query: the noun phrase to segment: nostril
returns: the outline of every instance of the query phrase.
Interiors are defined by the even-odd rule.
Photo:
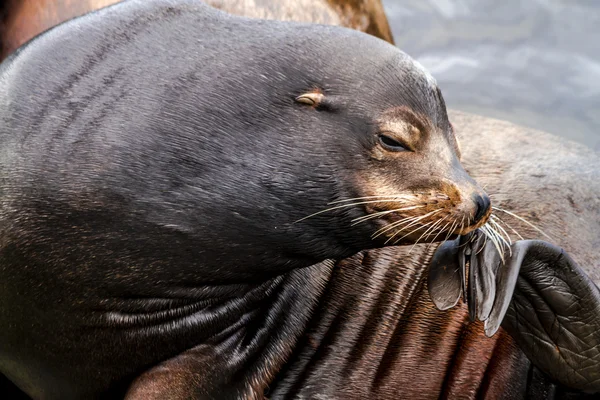
[[[491,204],[490,200],[488,196],[484,194],[485,195],[474,195],[473,199],[477,207],[476,216],[475,214],[474,223],[479,222],[488,212],[490,208]]]

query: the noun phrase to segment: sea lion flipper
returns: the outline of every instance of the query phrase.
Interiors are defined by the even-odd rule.
[[[474,303],[476,304],[476,318],[480,321],[484,321],[488,319],[493,307],[494,302],[496,295],[496,277],[497,271],[500,265],[500,256],[495,247],[487,240],[484,235],[479,234],[475,246],[476,251],[472,259],[470,268],[474,270],[475,278],[473,282],[475,293]]]
[[[521,241],[512,246],[520,251],[521,268],[514,294],[502,325],[518,343],[520,347],[534,364],[553,379],[566,386],[588,392],[600,392],[600,290],[577,264],[561,248],[542,241]]]
[[[430,297],[439,310],[446,310],[455,306],[460,298],[462,293],[465,302],[469,304],[469,311],[472,320],[478,319],[484,321],[489,317],[496,294],[496,273],[499,267],[500,259],[494,248],[490,249],[490,245],[485,240],[483,235],[473,236],[469,234],[458,239],[447,241],[441,244],[435,252],[430,265],[428,277],[428,286]],[[469,279],[466,279],[467,271],[467,260],[469,265]]]
[[[469,312],[472,320],[478,319],[484,321],[490,315],[496,292],[496,284],[495,279],[500,260],[494,248],[490,251],[486,245],[485,236],[481,234],[476,235],[468,234],[458,239],[447,241],[441,244],[435,252],[430,265],[428,277],[428,286],[430,297],[439,310],[446,310],[455,306],[462,295],[464,300],[469,306]],[[469,264],[469,270],[467,273],[467,264]],[[466,275],[469,274],[468,280]]]
[[[486,336],[490,337],[494,335],[500,327],[511,301],[524,254],[526,253],[526,247],[522,245],[522,242],[517,242],[511,246],[512,251],[505,263],[498,268],[498,272],[496,278],[496,294],[492,308],[488,318],[486,319],[484,327]]]
[[[428,276],[428,288],[430,296],[436,306],[440,310],[446,310],[455,306],[460,298],[462,291],[462,279],[459,271],[460,267],[458,262],[459,252],[459,239],[444,242],[437,249],[431,261]]]
[[[463,297],[463,302],[467,303],[468,299],[467,292],[468,285],[467,278],[467,260],[470,260],[472,249],[470,242],[473,234],[469,232],[469,234],[461,236],[459,239],[459,250],[458,257],[459,271],[461,286]]]
[[[467,302],[470,321],[475,321],[476,319],[478,298],[477,297],[478,292],[480,291],[478,287],[479,273],[479,261],[476,253],[478,248],[477,245],[470,244],[471,251],[469,251],[467,256],[469,268],[468,268],[467,295]],[[479,235],[474,238],[475,243],[478,241]]]

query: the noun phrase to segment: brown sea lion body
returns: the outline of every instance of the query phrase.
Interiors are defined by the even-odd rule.
[[[436,310],[426,294],[425,271],[433,250],[419,245],[409,253],[409,248],[392,248],[370,251],[341,262],[334,268],[318,311],[295,355],[309,365],[301,386],[329,385],[331,398],[362,398],[376,393],[383,398],[500,398],[527,398],[526,383],[535,372],[522,352],[504,330],[491,339],[485,337],[480,324],[469,324],[465,305],[444,313]],[[583,147],[552,136],[503,122],[453,111],[450,117],[462,142],[463,161],[469,170],[492,195],[495,204],[530,220],[569,252],[596,281],[600,283],[600,254],[596,251],[600,237],[598,172],[600,163],[596,154]],[[269,8],[243,8],[236,12],[262,17],[304,19],[295,13],[265,15]],[[539,237],[540,233],[524,223],[497,213],[525,237]],[[314,331],[328,332],[324,340],[314,341]],[[70,9],[51,23],[53,24],[73,16]],[[555,390],[549,382],[546,391]],[[299,364],[296,358],[289,368]],[[337,23],[334,17],[328,17],[332,23]],[[338,21],[345,22],[340,14]],[[224,7],[231,3],[222,1]],[[329,22],[312,17],[319,22]]]
[[[293,1],[251,0],[210,0],[205,3],[234,14],[258,18],[288,20],[345,26],[371,34],[393,43],[393,39],[383,7],[380,0],[297,0]],[[121,1],[122,0],[6,0],[0,7],[0,61],[26,42],[42,32],[64,21]]]
[[[427,270],[435,246],[419,245],[367,251],[336,264],[321,304],[302,343],[283,375],[293,376],[295,368],[298,372],[295,384],[279,384],[277,393],[304,395],[319,387],[325,388],[320,394],[326,398],[360,399],[364,398],[449,399],[553,399],[596,398],[597,394],[583,394],[557,384],[536,368],[511,336],[503,328],[492,338],[485,337],[482,322],[470,322],[468,308],[464,302],[447,311],[437,311],[427,292]],[[467,168],[489,191],[495,204],[526,218],[563,246],[598,284],[600,276],[600,252],[596,251],[600,237],[600,157],[589,148],[545,133],[506,122],[454,111],[449,114],[462,144],[462,157]],[[497,213],[525,238],[539,237],[541,233],[518,219]],[[569,337],[565,330],[558,337]],[[582,358],[571,361],[577,366]]]
[[[600,285],[600,232],[600,154],[585,146],[544,132],[515,125],[507,122],[452,110],[450,116],[460,140],[462,151],[462,159],[467,169],[491,194],[495,206],[505,209],[525,218],[543,231],[547,237],[524,222],[501,212],[495,213],[515,228],[525,238],[541,237],[554,242],[568,251],[596,283]],[[509,231],[514,239],[518,237]]]

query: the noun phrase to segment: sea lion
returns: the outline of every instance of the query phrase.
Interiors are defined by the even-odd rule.
[[[283,0],[276,1],[267,0],[207,0],[206,3],[234,14],[268,19],[291,20],[332,25],[341,25],[368,33],[393,43],[393,37],[382,5],[380,0]],[[94,10],[116,3],[122,0],[6,0],[0,6],[0,61],[38,34],[66,20],[77,17]]]
[[[0,6],[0,62],[19,47],[40,33],[64,21],[84,14],[90,11],[110,5],[121,0],[62,0],[58,1],[48,0],[4,0]]]
[[[486,397],[538,398],[553,393],[556,398],[565,395],[566,389],[558,387],[534,369],[510,337],[502,330],[492,339],[485,338],[480,323],[469,324],[465,305],[443,313],[434,309],[428,297],[424,271],[433,250],[418,245],[412,249],[401,247],[370,251],[356,270],[344,267],[356,266],[356,257],[340,262],[328,282],[311,329],[296,348],[299,355],[304,347],[314,349],[318,344],[311,330],[320,325],[332,326],[330,321],[346,321],[345,330],[330,328],[331,334],[314,354],[329,368],[321,369],[315,361],[310,362],[303,375],[317,377],[323,372],[320,383],[324,389],[346,388],[344,393],[356,396],[373,394],[365,383],[370,375],[355,364],[351,375],[340,376],[340,367],[357,352],[364,355],[365,362],[388,377],[373,388],[394,398],[401,396],[415,398],[441,397],[452,398],[459,396],[467,398]],[[598,157],[585,148],[552,136],[506,123],[463,113],[451,112],[450,116],[462,141],[463,158],[468,168],[498,199],[497,205],[527,217],[567,248],[589,273],[600,281],[600,255],[592,250],[600,235],[598,204],[595,194],[599,193],[597,174]],[[509,216],[503,216],[524,236],[536,237],[540,234],[526,224]],[[349,355],[345,349],[352,349],[349,338],[362,330],[362,325],[375,340],[368,342],[358,341]],[[395,351],[379,364],[382,347],[388,346]],[[351,304],[341,312],[337,311],[343,304]],[[222,3],[233,11],[237,10],[229,3]],[[294,17],[274,15],[273,19]],[[319,315],[327,316],[323,322],[319,322]],[[358,315],[354,309],[364,310]],[[240,13],[253,11],[245,8]]]
[[[348,257],[363,249],[464,234],[483,226],[491,212],[488,196],[462,169],[441,93],[430,75],[397,48],[372,36],[342,28],[234,17],[194,1],[140,1],[131,0],[62,24],[23,46],[0,66],[1,155],[0,252],[1,278],[0,319],[5,327],[0,333],[0,371],[34,398],[89,398],[121,394],[134,377],[152,366],[156,372],[175,364],[203,365],[201,378],[192,386],[173,375],[163,394],[186,388],[183,397],[258,397],[286,359],[307,322],[331,270],[317,262]],[[149,398],[135,387],[128,397]]]
[[[468,305],[470,320],[484,321],[485,334],[493,337],[502,322],[534,364],[552,377],[570,387],[595,393],[600,392],[600,290],[563,249],[545,242],[532,240],[518,241],[501,252],[497,252],[497,245],[478,230],[455,240],[446,242],[437,249],[429,268],[428,290],[438,309],[445,310],[455,305],[462,294]]]

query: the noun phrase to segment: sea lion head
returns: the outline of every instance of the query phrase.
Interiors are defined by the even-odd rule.
[[[398,49],[372,38],[360,38],[360,49],[354,49],[354,59],[343,62],[335,59],[349,57],[344,50],[330,56],[338,70],[311,74],[312,86],[300,91],[295,98],[296,108],[307,119],[319,118],[320,126],[311,125],[311,135],[327,138],[322,145],[324,159],[333,165],[330,174],[336,178],[335,194],[327,196],[328,203],[311,209],[311,213],[299,222],[305,226],[332,214],[341,215],[350,232],[368,230],[373,241],[372,245],[427,242],[469,233],[485,224],[491,212],[490,199],[481,187],[470,177],[461,164],[459,144],[448,118],[442,93],[435,80],[420,64]],[[344,48],[352,47],[348,42]],[[371,42],[368,49],[365,42]]]
[[[167,253],[177,253],[178,264],[217,278],[242,271],[250,277],[260,268],[281,270],[349,256],[368,247],[439,240],[471,231],[485,223],[491,209],[488,197],[460,166],[458,146],[436,81],[415,61],[392,45],[367,34],[340,27],[249,19],[229,15],[197,2],[128,1],[75,21],[94,28],[72,36],[74,23],[61,25],[34,40],[13,58],[1,78],[11,84],[11,97],[25,104],[30,115],[44,115],[26,127],[41,138],[23,170],[40,171],[39,182],[69,214],[103,206],[103,218],[111,221],[111,239],[137,225],[149,239],[142,245],[127,236],[120,242],[135,254],[142,247],[149,258],[163,259]],[[42,78],[46,96],[37,96],[32,104],[26,100]],[[120,20],[147,22],[125,31]],[[67,230],[91,224],[83,216],[79,226],[70,221]],[[17,125],[11,132],[26,131]]]
[[[186,147],[199,150],[191,156],[208,174],[206,187],[218,187],[214,199],[226,201],[213,205],[235,217],[224,229],[218,229],[220,242],[233,243],[252,234],[243,249],[270,255],[275,249],[293,258],[316,260],[345,257],[365,248],[438,240],[472,231],[485,223],[491,211],[489,198],[461,166],[459,148],[438,84],[422,66],[396,47],[369,35],[344,28],[273,21],[257,21],[228,16],[234,37],[220,38],[216,49],[200,41],[203,53],[212,62],[191,64],[185,78],[172,94],[163,119],[173,125],[173,116],[195,115],[194,119],[181,117],[176,123],[180,130],[200,132],[202,143]],[[207,225],[204,233],[224,224],[222,220],[210,221],[211,213],[204,212],[200,223]],[[214,217],[223,218],[222,210]]]

